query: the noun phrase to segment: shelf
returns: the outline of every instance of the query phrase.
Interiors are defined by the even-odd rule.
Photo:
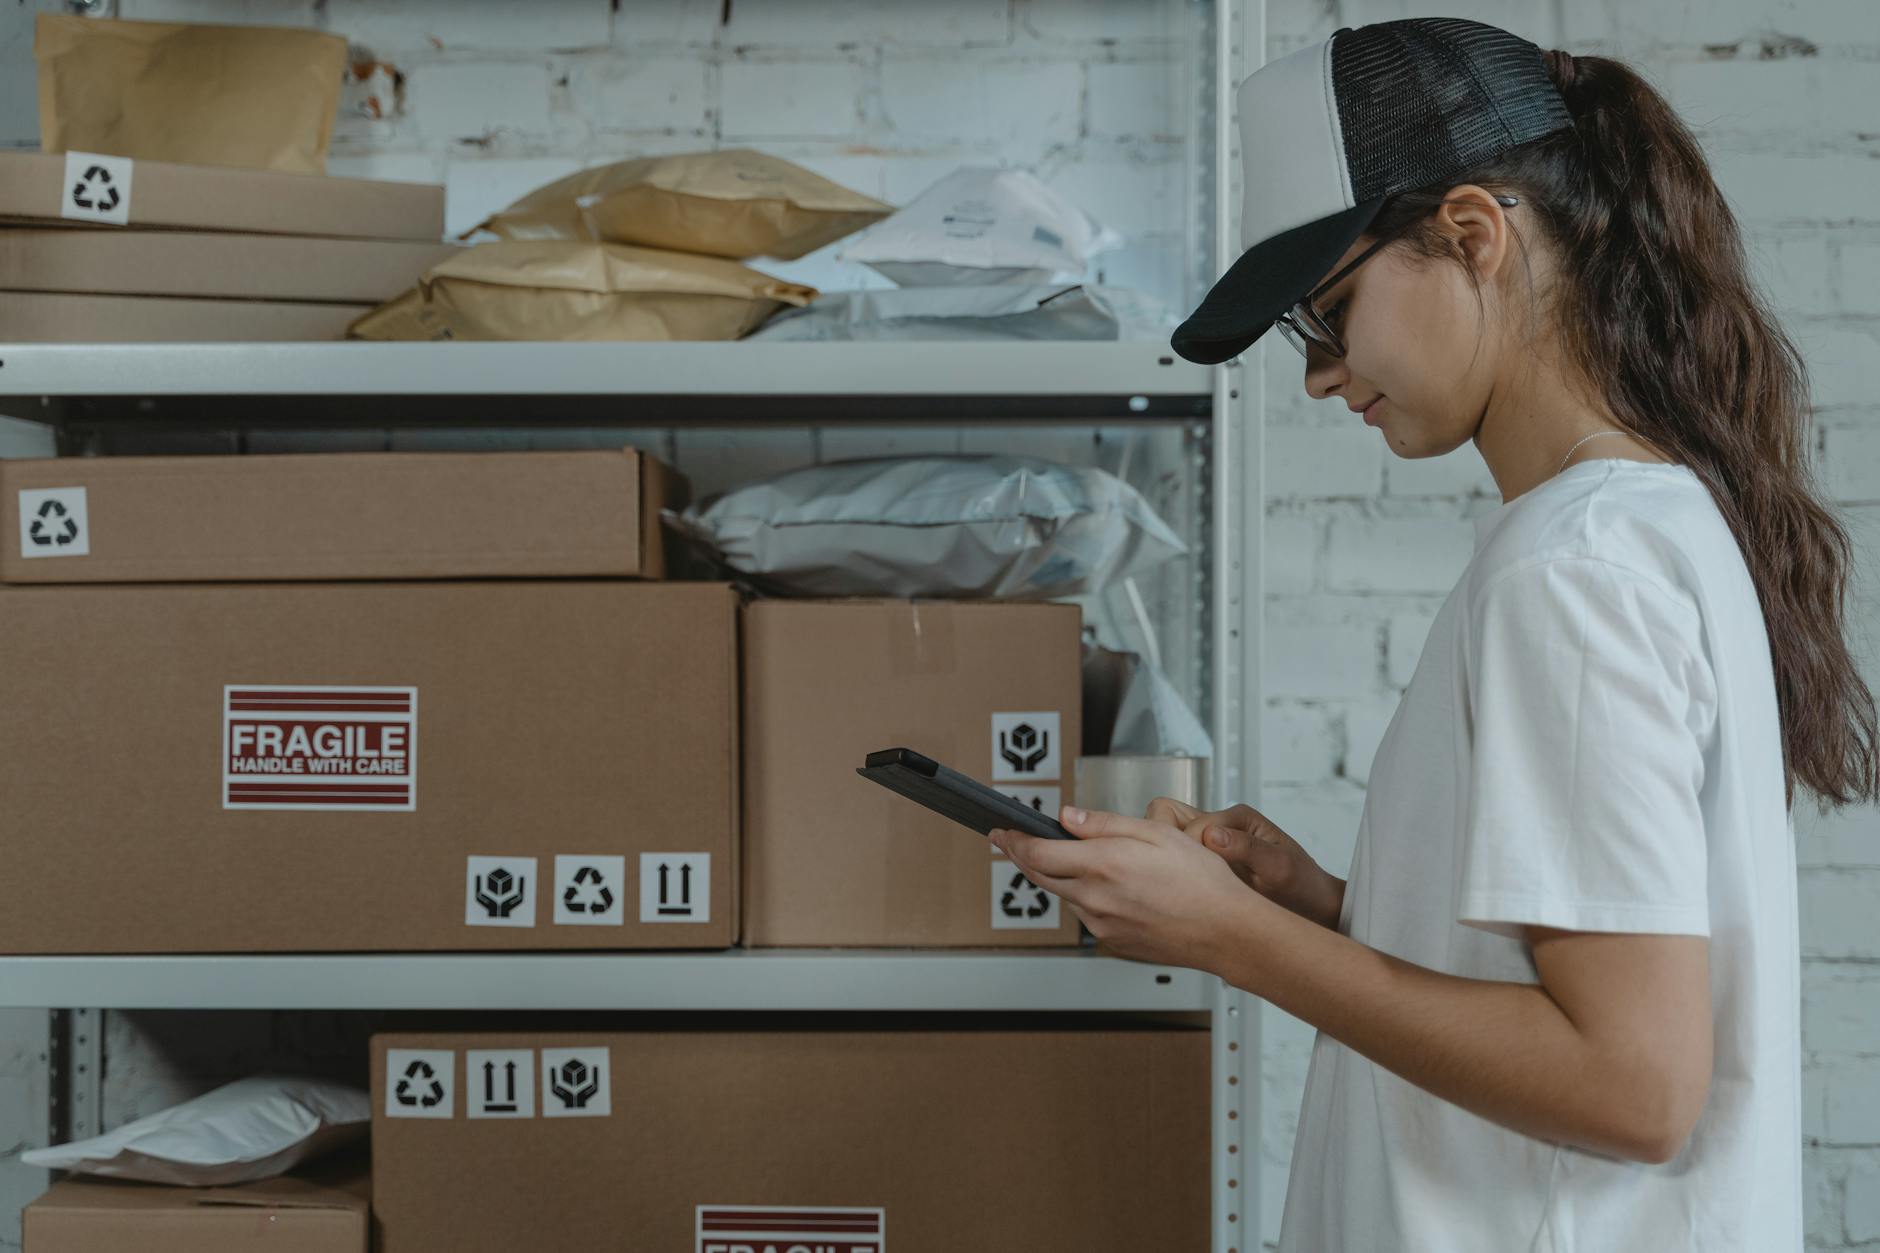
[[[137,1009],[884,1010],[1205,1011],[1213,1006],[1218,981],[1195,970],[1142,964],[1080,950],[1009,951],[739,950],[705,953],[141,956],[0,957],[0,1007]]]
[[[1062,419],[1133,422],[1205,417],[1211,404],[1214,370],[1179,359],[1164,342],[988,342],[984,343],[440,343],[0,344],[0,404],[14,400],[12,417],[35,417],[43,402],[63,421],[166,426],[290,426],[353,427],[404,424],[491,425],[527,421],[585,425],[674,425],[688,422],[847,421]]]

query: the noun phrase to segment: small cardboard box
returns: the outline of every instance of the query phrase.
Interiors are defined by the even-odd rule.
[[[82,153],[0,152],[0,221],[96,225],[438,242],[444,231],[444,189],[441,185],[407,183],[144,161]]]
[[[374,1207],[382,1253],[510,1253],[524,1249],[692,1250],[696,1253],[958,1253],[1201,1251],[1209,1244],[1209,1036],[1205,1030],[1141,1026],[1110,1029],[661,1030],[603,1034],[436,1034],[375,1036],[372,1063]]]
[[[0,343],[134,343],[323,342],[342,340],[350,323],[376,306],[369,304],[346,304],[0,291]]]
[[[727,584],[584,581],[0,586],[0,797],[4,797],[7,881],[19,887],[0,914],[0,952],[11,954],[722,948],[736,941],[737,818],[736,594]]]
[[[762,601],[745,607],[745,938],[753,946],[1036,947],[1078,944],[1079,920],[1057,898],[1033,886],[984,838],[855,773],[871,750],[904,745],[993,785],[1053,817],[1070,801],[1081,738],[1081,610],[1072,604],[878,600]]]
[[[323,302],[357,304],[385,301],[414,285],[426,270],[463,250],[453,244],[172,231],[0,229],[0,291]]]
[[[666,569],[661,507],[685,503],[685,480],[633,447],[617,450],[499,453],[375,453],[36,459],[0,462],[0,581],[15,583],[171,582],[539,577],[663,578]]]
[[[110,1250],[135,1250],[139,1253],[367,1253],[369,1236],[369,1177],[363,1172],[349,1179],[327,1180],[294,1175],[220,1188],[190,1188],[79,1177],[59,1181],[21,1212],[23,1247],[33,1253],[103,1253]]]

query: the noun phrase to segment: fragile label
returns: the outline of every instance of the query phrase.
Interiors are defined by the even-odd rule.
[[[1022,872],[1008,862],[991,865],[991,926],[995,929],[1055,929],[1060,924],[1060,899],[1034,883]]]
[[[67,219],[123,225],[129,222],[134,164],[131,158],[73,151],[66,154],[65,181],[60,200],[60,215]]]
[[[991,715],[992,750],[991,777],[995,783],[1007,782],[1058,781],[1061,777],[1060,714],[1053,712],[996,712]]]
[[[885,1209],[699,1205],[696,1211],[697,1253],[885,1253]]]
[[[225,686],[224,808],[237,809],[404,811],[415,810],[416,687],[312,687],[261,685]]]
[[[452,1119],[454,1106],[455,1054],[452,1050],[387,1049],[386,1053],[384,1083],[386,1098],[385,1115],[391,1118]]]
[[[542,1079],[542,1113],[544,1117],[605,1117],[611,1115],[611,1085],[609,1048],[595,1047],[541,1049]]]
[[[89,555],[89,536],[87,490],[84,486],[52,489],[22,489],[18,494],[19,531],[22,558],[74,557]]]

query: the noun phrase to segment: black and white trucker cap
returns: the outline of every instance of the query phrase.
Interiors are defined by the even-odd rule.
[[[1323,277],[1368,226],[1387,197],[1453,178],[1502,151],[1573,125],[1564,102],[1547,74],[1538,46],[1496,27],[1460,18],[1415,18],[1340,29],[1324,42],[1270,62],[1243,80],[1237,93],[1244,187],[1240,237],[1244,252],[1172,337],[1173,350],[1192,362],[1217,363],[1241,353]]]

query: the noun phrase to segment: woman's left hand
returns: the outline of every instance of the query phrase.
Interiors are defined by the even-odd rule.
[[[1059,819],[1079,842],[1038,838],[1010,829],[995,829],[989,837],[1035,884],[1061,897],[1104,945],[1118,955],[1147,962],[1210,970],[1227,945],[1232,924],[1273,905],[1243,884],[1221,857],[1172,825],[1103,811],[1082,811],[1066,805]]]

